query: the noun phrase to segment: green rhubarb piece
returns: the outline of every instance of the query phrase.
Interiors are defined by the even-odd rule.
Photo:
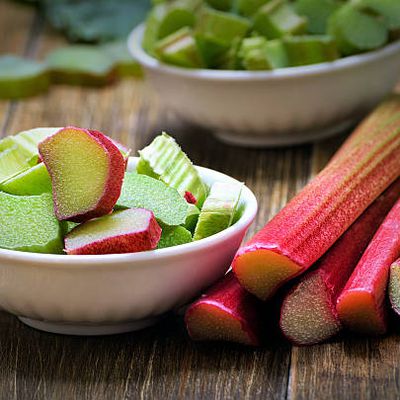
[[[223,52],[223,53],[219,58],[217,67],[220,69],[230,70],[234,70],[241,69],[240,60],[238,55],[241,45],[242,39],[237,38],[232,41],[231,45],[228,50]]]
[[[233,41],[242,39],[246,35],[250,28],[250,22],[245,18],[229,13],[216,10],[209,8],[205,8],[200,14],[195,29],[195,38],[203,58],[209,68],[217,67],[223,54],[228,51]]]
[[[204,67],[201,55],[191,31],[189,27],[184,27],[158,42],[154,51],[161,60],[167,63],[188,68],[200,68]]]
[[[39,94],[47,90],[49,86],[49,76],[45,66],[43,64],[30,60],[10,55],[0,56],[0,99],[15,99],[27,97]]]
[[[99,48],[88,45],[72,45],[66,47],[58,48],[47,55],[46,61],[51,74],[51,78],[52,82],[64,84],[98,86],[104,85],[113,81],[115,73],[114,70],[114,60],[107,54]]]
[[[157,247],[158,249],[170,247],[192,242],[192,236],[191,232],[186,229],[182,226],[171,226],[161,225],[162,231],[160,240]]]
[[[340,5],[339,1],[331,0],[297,0],[295,3],[295,9],[298,14],[307,17],[308,23],[307,28],[307,32],[313,34],[325,34],[327,31],[327,23],[330,16],[337,10]]]
[[[298,15],[291,4],[284,0],[272,0],[259,9],[259,10],[254,17],[254,25],[253,27],[255,31],[269,39],[280,38],[287,35],[292,35],[301,34],[305,32],[307,25],[307,18]]]
[[[364,13],[358,10],[350,4],[343,6],[330,16],[328,23],[328,33],[335,38],[340,53],[346,56],[375,49],[380,47],[386,43],[388,39],[388,31],[383,21],[375,16]]]
[[[183,196],[186,191],[192,193],[197,200],[197,206],[201,207],[207,195],[208,190],[206,186],[202,181],[196,169],[190,160],[173,138],[164,132],[155,138],[152,143],[139,152],[140,158],[137,168],[137,172],[160,180],[170,187],[174,188]]]
[[[239,55],[243,67],[248,70],[269,70],[279,68],[286,68],[289,64],[285,47],[282,41],[278,39],[268,41],[263,37],[251,37],[243,40]]]
[[[182,196],[172,187],[168,186],[159,180],[150,177],[145,175],[141,175],[134,172],[127,172],[125,176],[120,197],[116,205],[116,209],[129,208],[143,208],[152,211],[159,222],[168,225],[180,225],[185,223],[188,210],[188,205]]]
[[[229,13],[216,10],[209,8],[205,8],[200,14],[196,26],[196,33],[207,39],[211,39],[220,44],[228,47],[235,38],[243,38],[250,29],[250,24],[249,20],[240,16]]]
[[[30,252],[45,253],[61,253],[63,248],[62,237],[62,229],[54,214],[52,196],[49,194],[44,194],[40,196],[14,196],[0,191],[0,248]]]
[[[0,184],[16,175],[22,171],[23,171],[30,167],[27,161],[20,153],[17,146],[13,146],[5,150],[0,153]]]
[[[36,165],[38,161],[38,144],[47,137],[57,132],[61,128],[51,127],[42,127],[20,132],[13,136],[9,136],[0,141],[0,151],[6,150],[8,148],[15,146],[17,146],[18,150],[23,157],[28,160],[30,166]]]
[[[76,227],[81,224],[75,222],[69,221],[60,221],[60,224],[62,231],[63,236],[65,236],[69,233]]]
[[[175,2],[162,3],[154,7],[149,14],[146,22],[142,45],[146,51],[152,54],[156,44],[159,40],[164,38],[184,27],[193,27],[196,19],[194,11],[196,5],[194,2],[184,1],[173,1]]]
[[[213,8],[222,11],[229,11],[232,9],[234,0],[206,0],[206,3]]]
[[[339,55],[336,44],[332,37],[325,35],[311,35],[309,36],[299,36],[287,37],[283,39],[289,61],[290,66],[300,66],[332,61],[340,57]]]
[[[216,182],[211,186],[210,193],[205,202],[199,216],[198,222],[196,226],[193,240],[199,240],[208,237],[224,230],[232,224],[237,210],[243,185],[220,182]]]
[[[255,14],[260,8],[262,6],[270,1],[271,0],[237,0],[237,5],[238,11],[241,15],[249,17]]]
[[[198,219],[200,212],[199,208],[196,205],[192,204],[188,204],[188,210],[184,226],[186,229],[193,233],[198,220]]]
[[[0,184],[0,190],[16,195],[39,195],[45,193],[51,193],[52,189],[51,180],[46,167],[42,162],[28,169],[23,171]]]
[[[114,64],[114,69],[116,73],[119,77],[128,77],[132,76],[137,77],[142,77],[142,70],[138,61],[133,58],[128,49],[126,41],[118,41],[116,42],[108,43],[102,46],[102,50],[108,55],[110,56]]]
[[[392,31],[396,31],[400,30],[400,0],[357,0],[353,3],[360,9],[370,13],[374,13],[382,17],[387,28]]]

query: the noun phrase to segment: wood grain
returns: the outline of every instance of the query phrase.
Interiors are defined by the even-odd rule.
[[[147,330],[123,335],[97,338],[66,337],[39,332],[25,326],[11,315],[0,313],[0,399],[280,399],[400,399],[398,356],[399,336],[380,339],[362,339],[345,337],[324,345],[307,348],[292,348],[282,339],[270,337],[264,347],[256,350],[229,344],[196,344],[188,339],[180,316],[171,314],[157,325]],[[0,102],[0,131],[9,134],[33,127],[75,125],[98,129],[137,150],[145,145],[162,130],[172,133],[196,163],[219,170],[245,182],[255,192],[260,204],[258,216],[248,235],[260,228],[325,165],[346,135],[316,144],[275,150],[241,149],[220,144],[209,132],[185,125],[158,104],[156,93],[142,80],[125,80],[111,87],[96,89],[62,86],[55,86],[46,94],[20,102]],[[27,6],[5,0],[0,0],[0,54],[9,51],[41,59],[52,49],[65,43],[64,39],[44,25],[42,20]]]

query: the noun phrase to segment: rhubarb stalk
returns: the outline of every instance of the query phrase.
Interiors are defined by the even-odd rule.
[[[260,345],[260,340],[261,302],[256,298],[241,287],[241,286],[231,271],[220,281],[190,306],[186,312],[185,319],[188,332],[193,340],[225,340],[255,346]]]
[[[400,196],[400,179],[398,179],[365,211],[328,251],[321,259],[314,270],[307,272],[285,297],[281,310],[280,326],[283,333],[291,342],[300,345],[309,345],[326,340],[341,331],[341,325],[336,310],[336,302],[338,297],[367,246],[387,214]]]
[[[393,103],[400,104],[400,96],[391,99],[387,105],[391,111],[385,111],[385,120],[372,131],[359,127],[344,145],[345,152],[331,161],[319,175],[313,180],[283,209],[237,253],[233,265],[233,269],[240,283],[249,291],[264,300],[270,298],[282,284],[305,271],[323,255],[363,212],[385,189],[400,176],[400,113]],[[381,114],[386,104],[379,108]],[[363,140],[366,134],[369,140]],[[375,118],[373,113],[370,118]]]
[[[400,255],[400,198],[391,210],[378,230],[360,260],[346,285],[337,302],[337,310],[339,317],[343,324],[351,330],[362,333],[377,334],[382,334],[386,332],[387,328],[387,314],[385,306],[385,298],[389,275],[389,270],[390,266]]]

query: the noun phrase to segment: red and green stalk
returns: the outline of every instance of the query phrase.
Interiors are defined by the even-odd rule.
[[[390,266],[400,255],[400,197],[376,233],[360,260],[346,285],[337,302],[337,312],[342,323],[349,329],[360,333],[377,334],[382,334],[386,332],[387,328],[387,311],[385,305]]]
[[[336,309],[336,302],[338,297],[373,236],[400,195],[400,179],[398,179],[380,196],[364,212],[318,262],[315,269],[306,273],[284,298],[281,310],[280,326],[283,333],[291,342],[300,345],[310,345],[326,340],[338,333],[342,327]]]
[[[260,344],[260,338],[261,308],[262,304],[259,300],[242,288],[231,271],[226,276],[203,295],[188,308],[186,312],[185,319],[187,329],[190,336],[193,340],[222,340],[236,342],[248,345],[256,346]]]
[[[390,100],[378,109],[380,115],[385,115],[385,120],[381,123],[373,122],[374,129],[359,127],[343,146],[343,150],[334,158],[316,178],[312,181],[260,231],[243,247],[238,252],[233,263],[234,273],[243,287],[263,300],[269,299],[283,284],[307,270],[328,250],[362,213],[384,190],[400,176],[400,114],[398,107],[400,100],[399,96]],[[373,113],[370,117],[372,121],[379,119]]]

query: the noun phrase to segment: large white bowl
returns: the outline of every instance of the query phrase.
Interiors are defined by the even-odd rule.
[[[176,306],[183,304],[224,274],[228,268],[249,226],[254,219],[257,211],[257,200],[248,188],[244,187],[241,198],[241,206],[245,208],[242,215],[234,225],[219,233],[199,241],[170,248],[139,253],[91,256],[74,256],[27,253],[0,249],[0,307],[17,316],[26,324],[39,329],[56,333],[86,335],[95,335],[119,333],[139,329],[151,324],[161,315]],[[232,178],[211,169],[197,167],[200,174],[206,183],[210,184],[215,181],[238,182]],[[134,168],[138,159],[131,158],[129,168]]]
[[[144,27],[139,25],[131,34],[128,40],[128,46],[131,53],[143,67],[146,75],[154,87],[163,103],[186,120],[213,130],[220,139],[231,144],[247,146],[273,146],[295,144],[322,139],[346,128],[354,123],[393,89],[400,75],[400,41],[395,42],[379,50],[327,63],[269,71],[240,71],[193,69],[188,69],[167,65],[148,55],[141,46]]]

